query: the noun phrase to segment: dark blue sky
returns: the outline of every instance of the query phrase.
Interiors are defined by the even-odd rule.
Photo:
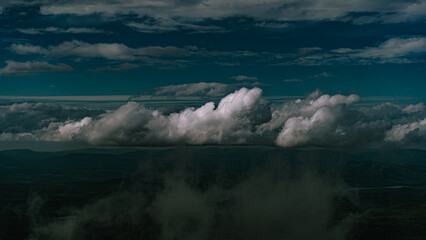
[[[263,84],[264,95],[302,95],[317,88],[327,91],[356,92],[360,95],[375,96],[406,96],[424,99],[426,94],[426,28],[425,13],[426,5],[424,1],[353,1],[349,4],[344,1],[236,1],[231,4],[226,1],[168,1],[91,1],[89,5],[84,1],[14,1],[1,2],[0,27],[0,95],[42,96],[47,95],[132,95],[163,86],[202,82],[214,82],[232,84]]]

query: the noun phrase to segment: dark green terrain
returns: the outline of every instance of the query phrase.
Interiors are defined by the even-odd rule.
[[[426,151],[410,149],[363,150],[289,149],[266,147],[212,147],[141,148],[125,149],[87,149],[58,152],[36,152],[28,150],[10,150],[0,152],[0,239],[313,239],[423,239],[426,235]]]

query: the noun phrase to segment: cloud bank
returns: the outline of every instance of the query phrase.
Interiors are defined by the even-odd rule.
[[[10,141],[30,140],[39,141],[79,141],[97,145],[133,146],[189,144],[193,145],[214,144],[222,144],[226,145],[243,144],[275,145],[283,147],[303,147],[308,146],[331,147],[351,147],[404,146],[408,144],[425,144],[426,114],[423,102],[415,105],[402,106],[386,103],[370,107],[361,107],[356,104],[362,99],[357,95],[333,95],[323,94],[317,90],[310,94],[306,98],[289,101],[282,104],[272,104],[262,97],[262,90],[256,87],[251,89],[242,88],[222,98],[217,105],[213,102],[209,102],[199,107],[190,107],[180,111],[166,114],[158,110],[146,108],[143,104],[131,101],[113,111],[97,114],[93,111],[85,110],[72,118],[56,117],[56,112],[46,113],[37,109],[44,105],[35,105],[26,103],[2,106],[1,112],[5,121],[0,127],[0,139]],[[219,91],[206,83],[191,85],[170,86],[176,96],[200,91],[204,93]],[[23,117],[21,122],[13,120],[16,115],[20,108],[37,116],[38,121],[27,123],[31,119]],[[156,89],[161,94],[167,93],[170,88]],[[62,111],[78,112],[78,110],[62,109]]]

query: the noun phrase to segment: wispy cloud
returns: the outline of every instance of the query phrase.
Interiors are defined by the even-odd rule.
[[[235,75],[237,76],[232,76],[231,79],[238,81],[257,81],[258,79],[257,77],[242,75]]]
[[[283,82],[301,82],[304,80],[295,78],[291,78],[289,79],[284,79]]]
[[[90,58],[96,58],[94,57],[105,58],[111,60],[126,60],[130,61],[141,60],[145,60],[145,57],[172,56],[180,56],[188,54],[188,49],[180,48],[169,46],[164,47],[156,46],[151,46],[139,48],[131,48],[121,43],[97,43],[93,44],[74,40],[75,41],[64,42],[58,45],[45,48],[40,46],[16,44],[12,44],[9,49],[18,54],[40,54],[50,56],[74,56]]]
[[[253,83],[246,83],[230,84],[211,82],[198,82],[200,83],[195,83],[176,85],[172,85],[151,89],[150,92],[154,95],[182,96],[192,96],[215,97],[222,97],[242,87],[262,87],[266,85],[257,82]]]
[[[424,61],[423,57],[426,52],[426,37],[398,37],[389,39],[375,46],[371,46],[357,49],[349,48],[340,48],[327,50],[317,47],[311,47],[299,48],[293,52],[274,52],[241,50],[235,51],[219,51],[212,49],[200,48],[196,46],[177,47],[173,46],[148,46],[136,48],[129,47],[122,43],[89,43],[75,40],[73,41],[67,41],[57,45],[45,47],[27,44],[13,44],[8,48],[16,54],[41,54],[49,57],[58,56],[66,57],[71,56],[85,58],[104,58],[108,60],[130,61],[138,61],[153,64],[185,65],[187,63],[198,63],[201,58],[204,63],[208,63],[233,66],[234,65],[247,65],[260,64],[265,66],[286,65],[318,66],[325,65],[361,65],[390,63],[403,64],[416,63]],[[230,78],[239,81],[254,81],[258,78],[251,76],[237,75]],[[323,72],[322,75],[314,76],[314,78],[322,78],[329,77],[328,73]]]
[[[6,62],[6,66],[2,68],[0,68],[0,75],[24,75],[32,73],[41,72],[60,72],[73,71],[73,68],[71,66],[64,64],[53,65],[45,61],[33,61],[21,62],[17,62],[10,60]]]
[[[228,32],[225,28],[217,26],[211,25],[197,24],[186,22],[179,22],[173,19],[167,18],[158,18],[160,19],[147,20],[140,22],[131,22],[126,25],[140,32],[149,33],[156,33],[176,31],[183,30],[187,30],[191,33],[223,33]]]
[[[87,71],[98,72],[110,71],[117,72],[123,72],[129,70],[135,69],[139,67],[139,65],[130,63],[124,63],[122,64],[110,66],[100,67],[92,69],[90,69]]]
[[[360,49],[354,50],[353,56],[357,57],[366,58],[379,58],[386,61],[386,60],[398,58],[426,52],[426,37],[413,37],[411,38],[394,38],[390,39],[376,47],[369,47],[364,49]]]
[[[69,28],[48,27],[46,28],[18,28],[17,31],[18,31],[25,34],[30,34],[34,35],[50,33],[61,33],[80,34],[92,34],[107,33],[104,31],[99,29],[91,28],[77,28],[73,27]]]
[[[394,63],[399,64],[414,63],[423,61],[421,56],[426,52],[426,37],[408,37],[402,38],[398,37],[389,39],[377,46],[357,49],[347,48],[341,48],[329,50],[327,51],[319,49],[315,52],[310,51],[296,57],[292,60],[286,61],[286,58],[283,59],[283,65],[310,65],[314,66],[325,65],[337,65],[341,64],[350,65],[362,65],[373,64]],[[289,57],[291,60],[292,56]]]

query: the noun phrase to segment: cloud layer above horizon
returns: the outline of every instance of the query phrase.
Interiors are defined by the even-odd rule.
[[[244,87],[223,97],[217,105],[213,102],[208,102],[199,107],[188,107],[178,112],[164,113],[158,109],[149,109],[140,103],[131,101],[112,111],[107,111],[62,107],[55,104],[35,103],[21,103],[5,104],[0,106],[0,141],[38,141],[83,142],[93,145],[106,146],[141,146],[164,145],[202,145],[206,144],[229,145],[274,145],[284,147],[305,147],[309,146],[326,147],[371,147],[394,146],[398,147],[414,144],[421,145],[425,143],[426,123],[426,113],[423,101],[415,105],[401,106],[389,102],[369,107],[356,105],[362,99],[357,95],[333,95],[323,94],[318,89],[302,99],[292,100],[279,104],[272,104],[262,96],[262,90],[256,87],[249,89]]]

